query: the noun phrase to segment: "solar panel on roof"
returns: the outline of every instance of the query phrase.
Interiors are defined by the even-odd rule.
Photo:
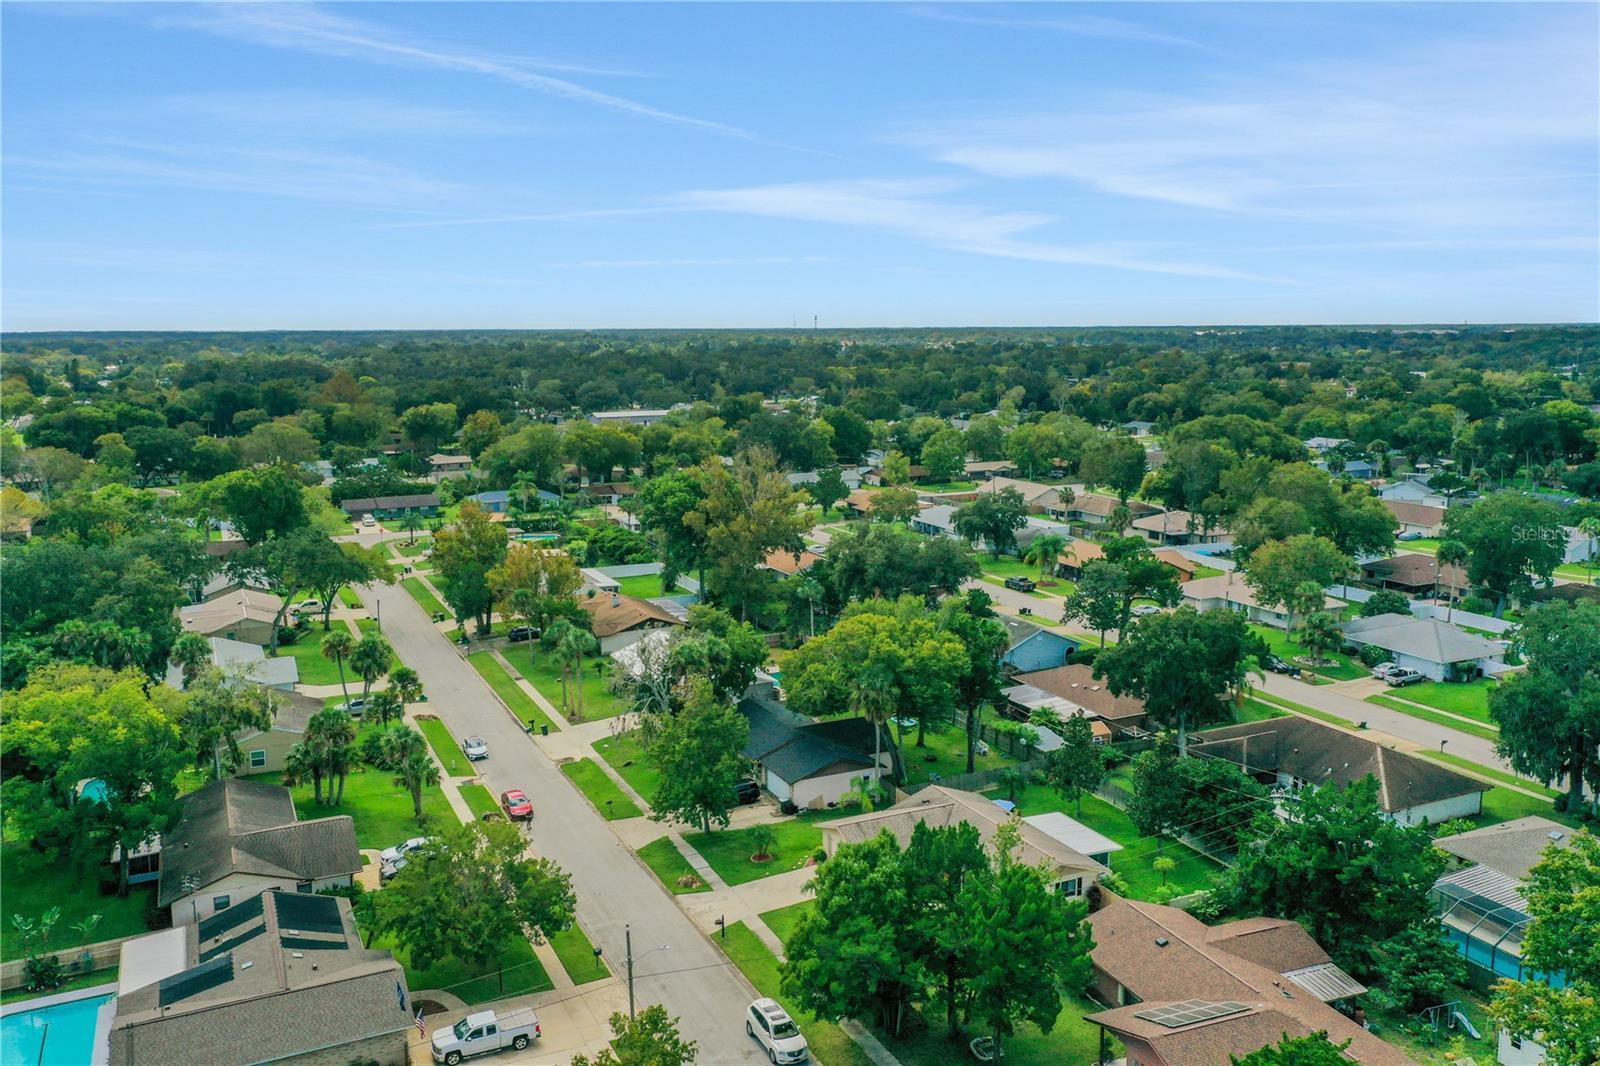
[[[336,899],[332,897],[300,894],[274,893],[279,928],[300,931],[342,933],[344,929]]]
[[[1169,1028],[1174,1029],[1242,1012],[1249,1009],[1246,1005],[1235,1002],[1216,1002],[1192,1000],[1166,1005],[1135,1013],[1135,1017]]]
[[[159,981],[158,992],[158,1005],[164,1007],[196,995],[230,981],[233,976],[233,961],[230,953]]]
[[[242,933],[220,943],[214,947],[201,953],[199,957],[199,962],[206,962],[223,953],[229,952],[238,946],[262,934],[265,930],[265,923],[246,930]]]
[[[215,937],[263,913],[263,898],[258,894],[247,899],[236,905],[215,913],[200,922],[198,928],[199,938],[202,943]]]
[[[285,935],[280,937],[280,942],[285,949],[300,949],[341,950],[347,949],[348,945],[344,940],[338,940],[318,939]]]

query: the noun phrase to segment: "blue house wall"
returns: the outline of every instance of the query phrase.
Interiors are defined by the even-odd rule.
[[[1067,657],[1078,648],[1078,642],[1054,632],[1042,630],[1026,638],[1009,648],[1001,658],[1002,662],[1011,666],[1019,673],[1054,668],[1064,665]]]

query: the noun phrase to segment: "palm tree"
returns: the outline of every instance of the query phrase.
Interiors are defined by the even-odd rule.
[[[749,839],[754,850],[751,856],[752,861],[772,859],[771,850],[776,838],[776,832],[769,823],[758,823],[750,828]]]
[[[393,669],[389,674],[390,690],[394,692],[402,704],[420,702],[424,695],[424,690],[419,676],[415,670],[403,665]]]
[[[193,684],[200,668],[211,662],[211,649],[209,639],[197,633],[184,633],[176,639],[169,657],[171,661],[181,668],[185,688]]]
[[[348,629],[342,628],[328,633],[324,637],[320,646],[323,657],[334,661],[338,669],[341,687],[347,704],[349,700],[345,671],[345,663],[357,644]]]
[[[281,780],[283,785],[292,788],[302,785],[308,780],[312,782],[314,793],[314,803],[321,805],[322,763],[316,752],[304,741],[295,745],[286,753]]]
[[[353,648],[350,653],[351,666],[363,677],[363,698],[369,695],[373,683],[387,674],[392,664],[393,650],[388,641],[379,633],[367,633]]]
[[[1121,536],[1132,522],[1131,510],[1124,503],[1120,503],[1111,511],[1106,524],[1116,535]]]
[[[395,774],[394,783],[410,792],[413,801],[414,815],[420,824],[423,818],[422,802],[423,792],[426,787],[439,784],[439,771],[428,753],[425,740],[417,731],[402,725],[388,730],[383,736],[384,765]]]
[[[1337,650],[1343,642],[1343,635],[1336,616],[1329,612],[1320,611],[1312,614],[1307,618],[1301,632],[1301,643],[1316,660],[1325,659],[1324,653],[1331,653]]]
[[[881,777],[881,738],[885,723],[897,704],[898,690],[897,679],[887,665],[880,662],[867,662],[857,673],[851,688],[850,701],[853,710],[874,724],[874,777]]]
[[[1436,585],[1435,594],[1437,598],[1437,580],[1446,566],[1463,566],[1467,561],[1470,554],[1465,544],[1453,539],[1446,539],[1439,544],[1436,555]],[[1453,594],[1449,597],[1447,611],[1447,623],[1453,619],[1453,610],[1455,597]]]
[[[403,718],[404,706],[400,696],[394,688],[390,688],[373,693],[368,703],[368,714],[376,719],[380,725],[386,727],[390,721]]]
[[[353,747],[356,736],[355,725],[349,714],[336,708],[328,708],[314,714],[307,724],[302,743],[296,747],[305,747],[314,765],[314,780],[320,793],[320,779],[327,778],[329,782],[328,801],[333,806],[342,798],[344,782],[354,763]],[[332,781],[336,776],[339,780],[337,798]]]
[[[563,649],[568,631],[576,629],[571,621],[561,619],[554,622],[544,630],[540,642],[556,659],[561,668],[562,708],[564,714],[568,707],[568,681],[569,665],[563,656]]]
[[[1028,549],[1023,561],[1038,566],[1041,582],[1053,573],[1060,555],[1067,546],[1066,538],[1057,533],[1044,533],[1034,538]]]
[[[563,636],[557,650],[564,663],[569,662],[573,664],[573,675],[576,687],[576,706],[577,714],[581,719],[584,710],[583,675],[584,656],[598,654],[600,650],[598,642],[591,632],[573,624]]]

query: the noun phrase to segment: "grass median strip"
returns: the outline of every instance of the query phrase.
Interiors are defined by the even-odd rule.
[[[1538,782],[1483,765],[1454,754],[1427,749],[1421,749],[1417,754],[1439,761],[1447,763],[1474,774],[1546,796],[1553,799],[1560,793]]]
[[[488,651],[480,651],[467,656],[468,661],[518,719],[527,724],[535,726],[547,726],[553,730],[555,726],[529,695],[520,688],[512,677]]]
[[[417,722],[419,729],[427,739],[439,761],[449,775],[453,777],[471,777],[476,775],[470,762],[465,757],[457,742],[443,722],[436,718],[419,716]]]
[[[481,820],[486,813],[499,813],[499,806],[494,796],[486,786],[474,783],[467,783],[460,786],[459,790],[463,799],[473,814]]]
[[[443,614],[447,615],[449,611],[421,579],[414,577],[408,577],[401,580],[402,587],[409,593],[422,609],[432,617]]]
[[[1253,691],[1252,698],[1262,701],[1270,705],[1349,729],[1357,729],[1357,724],[1332,713],[1319,710],[1284,698],[1258,688]]]
[[[594,742],[593,748],[635,791],[648,802],[654,795],[660,783],[660,775],[645,750],[637,729],[610,737],[600,738]]]
[[[643,816],[643,812],[622,790],[597,763],[587,758],[581,758],[570,762],[562,763],[560,769],[584,794],[607,821]]]
[[[610,971],[600,957],[595,955],[593,945],[580,926],[576,922],[567,929],[550,937],[549,941],[567,974],[574,984],[580,985],[610,977]]]
[[[710,886],[696,874],[688,862],[669,838],[661,837],[640,848],[637,853],[640,858],[673,894],[684,894],[710,891]],[[682,882],[687,878],[693,878],[693,884],[685,886]]]
[[[1490,727],[1479,725],[1460,717],[1433,711],[1419,705],[1411,704],[1379,694],[1374,694],[1364,698],[1366,702],[1405,714],[1433,724],[1452,729],[1488,740],[1494,741],[1499,739],[1498,731]]]

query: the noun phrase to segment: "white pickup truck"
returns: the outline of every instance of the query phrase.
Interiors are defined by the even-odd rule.
[[[432,1061],[452,1066],[457,1066],[463,1059],[492,1053],[509,1048],[522,1051],[542,1035],[539,1022],[533,1009],[524,1008],[499,1016],[493,1009],[470,1014],[450,1028],[442,1029],[432,1036]]]

